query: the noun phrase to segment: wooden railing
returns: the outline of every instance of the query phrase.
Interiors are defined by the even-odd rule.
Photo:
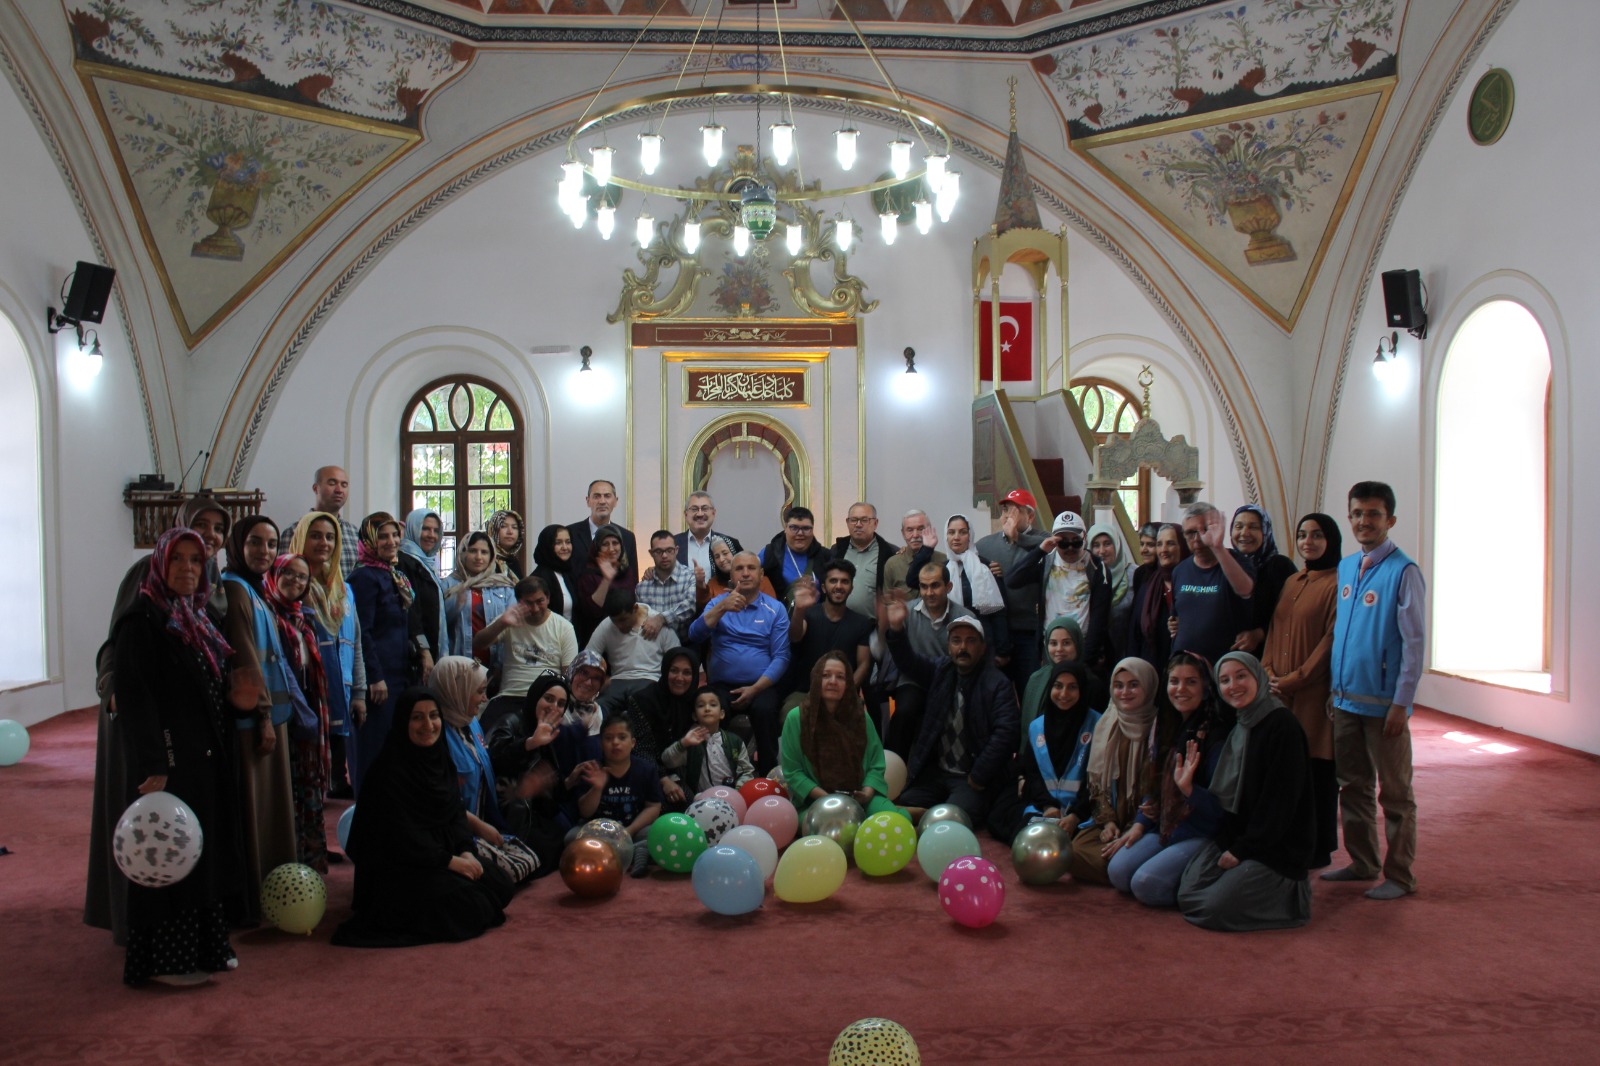
[[[132,509],[134,543],[137,548],[152,548],[161,534],[174,525],[179,511],[187,501],[197,496],[212,497],[227,513],[231,524],[248,515],[262,513],[265,497],[260,490],[220,490],[196,493],[188,493],[165,491],[142,491],[127,488],[124,494],[125,503]]]

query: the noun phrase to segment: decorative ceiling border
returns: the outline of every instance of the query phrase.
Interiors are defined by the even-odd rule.
[[[1230,0],[1151,0],[1145,3],[1101,16],[1007,39],[971,36],[972,26],[938,27],[959,32],[953,35],[906,32],[902,27],[893,33],[863,33],[873,50],[959,53],[964,54],[1028,55],[1088,38],[1118,32],[1134,26],[1222,3]],[[608,26],[523,26],[485,25],[399,0],[347,0],[350,4],[411,22],[479,44],[630,45],[639,35],[639,26],[616,26],[617,16],[607,17]],[[852,33],[790,30],[781,34],[785,48],[826,48],[858,53],[861,44]],[[723,29],[718,35],[719,46],[778,47],[779,34]],[[689,45],[696,37],[695,27],[648,29],[640,42],[645,45]]]

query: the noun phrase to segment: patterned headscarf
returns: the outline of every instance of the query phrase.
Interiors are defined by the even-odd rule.
[[[199,653],[214,676],[221,678],[224,664],[232,650],[204,610],[210,591],[210,582],[203,565],[196,592],[188,596],[178,596],[172,592],[166,578],[168,562],[173,547],[179,542],[188,539],[199,549],[202,562],[207,551],[199,533],[185,527],[169,529],[157,540],[140,592],[168,617],[167,628],[178,636],[182,642]]]
[[[487,677],[487,670],[474,659],[464,656],[449,655],[437,660],[429,679],[429,686],[437,696],[442,719],[450,726],[457,729],[467,729],[480,710],[477,699],[479,688]]]
[[[389,573],[393,581],[403,609],[409,609],[415,596],[411,583],[399,569],[379,556],[377,551],[378,535],[383,526],[392,524],[399,527],[399,522],[387,512],[375,512],[364,519],[361,525],[361,541],[358,547],[358,565],[382,569]]]
[[[1235,520],[1242,512],[1250,512],[1257,515],[1261,523],[1263,542],[1260,548],[1246,556],[1252,563],[1257,574],[1261,573],[1264,565],[1273,557],[1280,554],[1276,544],[1271,520],[1263,508],[1253,504],[1246,504],[1236,509],[1233,516]]]
[[[314,511],[304,516],[296,525],[289,548],[294,554],[304,557],[306,544],[312,526],[319,521],[325,521],[331,526],[334,536],[333,550],[320,576],[313,570],[306,599],[321,625],[329,634],[337,634],[342,625],[346,608],[346,591],[340,564],[344,536],[341,523],[335,515],[326,512]]]
[[[514,572],[521,574],[520,554],[525,543],[526,525],[518,512],[508,509],[494,511],[486,522],[485,530],[489,533],[496,560],[496,567],[509,566]],[[515,521],[518,533],[516,543],[508,550],[502,548],[499,541],[500,527],[507,521]]]

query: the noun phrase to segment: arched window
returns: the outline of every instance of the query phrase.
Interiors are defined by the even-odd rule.
[[[7,639],[0,641],[0,689],[14,683],[32,683],[47,677],[45,639],[47,628],[45,603],[39,393],[27,352],[9,316],[0,311],[0,378],[10,386],[0,391],[0,451],[7,459],[0,467],[0,494],[7,502],[6,565],[0,568],[0,603],[4,603],[9,618]]]
[[[1498,298],[1482,305],[1467,318],[1451,340],[1441,373],[1437,403],[1436,458],[1431,600],[1433,667],[1453,673],[1544,674],[1549,668],[1549,452],[1551,356],[1547,338],[1535,316],[1519,302]]]
[[[430,383],[412,397],[401,430],[401,499],[409,502],[409,509],[425,507],[437,512],[445,529],[440,561],[442,574],[453,570],[456,542],[483,526],[494,511],[508,508],[524,515],[521,414],[491,383],[462,374]]]
[[[1096,377],[1075,380],[1070,389],[1096,442],[1104,444],[1113,436],[1126,436],[1131,434],[1142,413],[1140,403],[1115,383]],[[1147,468],[1141,468],[1137,474],[1129,476],[1118,491],[1128,516],[1137,528],[1149,520],[1150,472]]]

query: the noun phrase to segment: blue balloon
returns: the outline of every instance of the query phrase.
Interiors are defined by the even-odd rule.
[[[729,846],[717,846],[708,849],[697,858],[692,869],[692,883],[697,896],[710,911],[725,915],[742,915],[758,909],[764,898],[764,878],[758,862],[744,850]]]
[[[9,766],[21,761],[30,748],[30,739],[26,728],[15,720],[0,720],[0,766]]]
[[[341,851],[347,849],[347,843],[356,806],[353,804],[342,813],[337,823],[336,834]]]

